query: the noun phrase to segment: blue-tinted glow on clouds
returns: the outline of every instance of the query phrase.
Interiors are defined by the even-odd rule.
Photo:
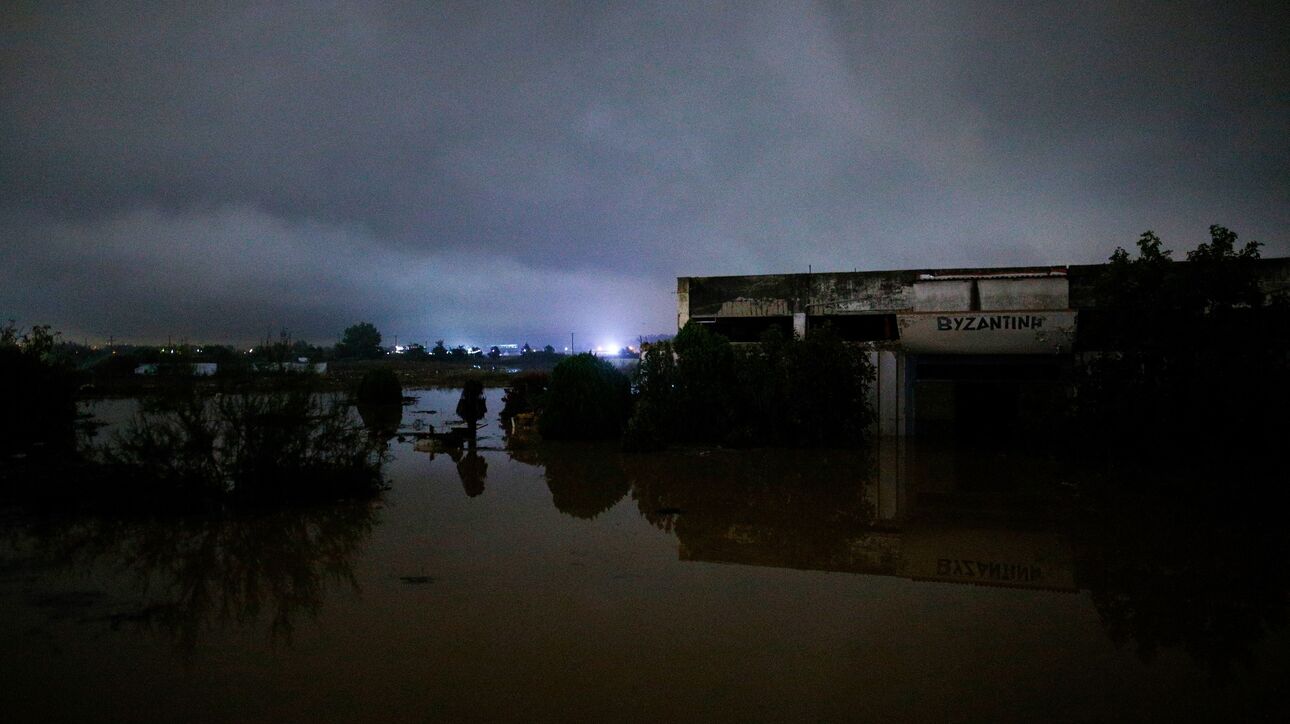
[[[441,337],[450,345],[519,339],[538,346],[568,340],[568,331],[577,330],[582,342],[617,334],[645,334],[654,320],[676,314],[674,299],[656,292],[648,280],[611,272],[592,275],[547,268],[535,269],[509,258],[464,251],[416,251],[383,247],[363,231],[310,222],[290,223],[251,208],[227,208],[208,213],[175,214],[150,208],[90,223],[50,223],[40,227],[41,245],[24,251],[0,271],[0,280],[16,305],[39,319],[76,318],[82,322],[65,330],[76,339],[97,329],[129,329],[122,341],[174,338],[249,340],[287,328],[298,338],[327,341],[358,319],[376,319],[387,338],[432,343]],[[29,275],[52,282],[68,293],[51,296],[23,279]]]
[[[1275,4],[1233,7],[1178,3],[1126,10],[1121,3],[1037,6],[900,3],[561,3],[171,4],[141,8],[124,3],[32,4],[7,13],[0,60],[0,314],[95,337],[252,340],[279,326],[324,343],[353,321],[369,320],[403,340],[519,341],[564,346],[572,329],[589,345],[673,328],[675,276],[835,269],[1096,262],[1151,227],[1177,249],[1192,248],[1215,222],[1267,243],[1268,256],[1290,252],[1290,56]]]

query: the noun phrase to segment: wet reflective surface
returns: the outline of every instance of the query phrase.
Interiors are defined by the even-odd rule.
[[[172,519],[165,522],[48,518],[7,510],[0,542],[0,706],[18,720],[642,720],[1259,720],[1284,716],[1290,652],[1287,630],[1286,533],[1220,487],[1188,497],[1094,500],[1071,485],[1061,467],[1023,451],[886,444],[873,452],[693,451],[628,456],[611,447],[571,445],[509,450],[496,421],[501,391],[488,391],[489,414],[476,451],[446,450],[410,434],[451,420],[456,391],[427,391],[396,420],[376,415],[378,428],[406,433],[391,440],[390,488],[381,501],[241,517]],[[128,414],[128,403],[100,403],[99,416],[115,423]]]

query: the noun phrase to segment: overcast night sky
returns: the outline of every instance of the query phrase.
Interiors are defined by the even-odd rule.
[[[1290,255],[1290,41],[1276,2],[1262,6],[1102,3],[796,3],[677,3],[5,3],[0,51],[0,314],[26,325],[48,322],[75,339],[248,341],[285,327],[298,338],[329,344],[351,323],[365,319],[404,341],[563,343],[572,329],[587,343],[674,330],[676,276],[889,268],[1098,262],[1150,227],[1181,255],[1218,222],[1265,244],[1264,256]]]

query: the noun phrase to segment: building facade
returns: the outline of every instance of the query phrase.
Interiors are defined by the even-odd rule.
[[[801,337],[824,323],[845,340],[866,345],[878,376],[872,392],[880,434],[898,436],[1014,429],[1044,418],[1065,403],[1072,368],[1089,345],[1080,332],[1081,319],[1097,318],[1096,283],[1106,265],[943,269],[678,278],[678,329],[691,321],[709,326],[735,343],[754,343],[770,328]],[[1259,260],[1260,287],[1269,297],[1290,293],[1290,258]]]

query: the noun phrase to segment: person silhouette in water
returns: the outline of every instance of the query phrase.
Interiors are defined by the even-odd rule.
[[[483,397],[483,385],[478,381],[472,380],[466,382],[455,411],[467,425],[468,435],[466,456],[457,462],[457,467],[464,489],[468,496],[473,497],[480,495],[484,490],[484,482],[486,475],[487,465],[483,458],[475,453],[477,424],[486,412],[486,403]]]
[[[472,448],[475,442],[478,421],[483,418],[486,411],[486,403],[483,397],[483,388],[482,383],[476,380],[470,380],[465,383],[462,393],[456,408],[457,415],[466,423],[468,431],[468,439]]]

